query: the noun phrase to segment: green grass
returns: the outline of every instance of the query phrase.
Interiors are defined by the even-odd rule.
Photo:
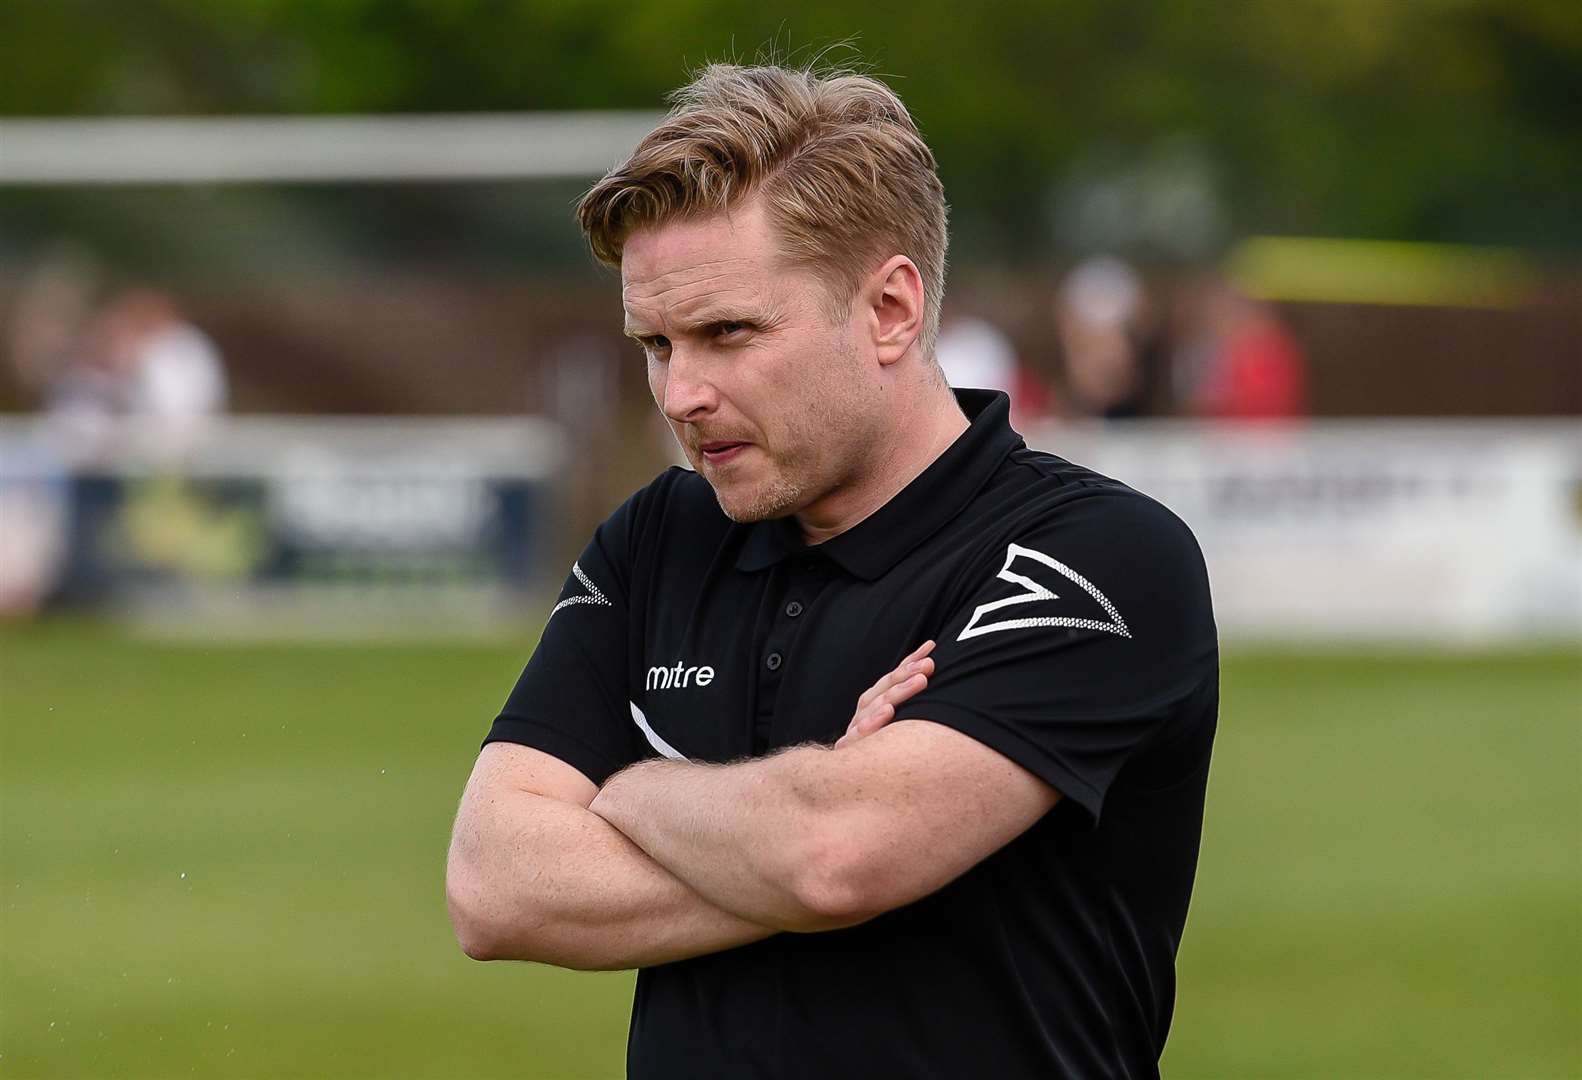
[[[348,646],[149,644],[89,626],[55,625],[0,633],[0,1077],[619,1077],[632,978],[469,962],[455,948],[444,916],[441,870],[451,814],[478,742],[526,655],[527,643]],[[1181,959],[1177,1018],[1164,1066],[1167,1077],[1566,1077],[1582,1075],[1582,673],[1575,653],[1530,655],[1238,656],[1229,661],[1199,883]]]
[[[1182,950],[1177,1022],[1165,1060],[1171,1076],[1466,1077],[1582,1077],[1582,659],[1576,652],[1546,654],[1243,657],[1228,663],[1196,894]]]

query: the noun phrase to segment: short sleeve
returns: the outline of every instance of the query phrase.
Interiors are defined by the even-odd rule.
[[[1205,682],[1217,677],[1217,646],[1206,573],[1200,551],[1186,526],[1161,505],[1125,488],[1069,501],[967,570],[966,599],[939,628],[935,653],[936,671],[925,691],[902,708],[905,716],[930,720],[962,731],[1033,772],[1097,819],[1111,785],[1124,764],[1187,712],[1186,703]]]
[[[596,784],[637,759],[629,718],[625,712],[631,571],[630,542],[638,497],[632,498],[598,528],[593,538],[574,563],[537,646],[484,742],[509,742],[533,747],[569,763]]]

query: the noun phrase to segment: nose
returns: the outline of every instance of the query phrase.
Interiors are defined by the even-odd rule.
[[[703,360],[696,352],[676,344],[672,349],[668,360],[661,366],[655,391],[662,410],[669,419],[678,423],[697,422],[714,412],[718,405],[718,391],[705,368]]]

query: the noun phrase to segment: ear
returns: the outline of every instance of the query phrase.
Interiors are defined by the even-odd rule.
[[[896,363],[910,350],[921,334],[924,317],[924,287],[917,266],[903,254],[892,257],[870,276],[862,294],[866,306],[877,359],[884,367]]]

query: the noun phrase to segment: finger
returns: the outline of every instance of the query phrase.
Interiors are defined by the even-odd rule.
[[[859,712],[872,703],[899,682],[909,677],[916,670],[921,658],[914,656],[908,656],[895,668],[882,677],[858,698],[857,708]]]
[[[932,658],[925,656],[909,662],[901,673],[903,677],[897,680],[894,685],[907,681],[916,674],[930,675],[934,672],[936,665]]]
[[[854,713],[859,714],[865,709],[878,697],[884,693],[887,688],[888,675],[871,686],[860,695]]]
[[[905,656],[896,666],[897,671],[903,670],[913,663],[927,656],[932,650],[935,644],[931,639],[924,642]]]
[[[854,733],[863,733],[872,729],[876,723],[882,723],[884,712],[891,707],[886,702],[877,702],[855,716],[849,726],[848,730]]]
[[[869,732],[894,718],[895,706],[917,695],[927,686],[927,675],[932,669],[932,662],[927,660],[924,664],[926,670],[916,672],[883,692],[879,697],[857,711],[848,727],[849,731]]]
[[[885,696],[855,717],[849,729],[859,734],[869,734],[895,719],[897,715],[896,707],[913,697],[927,686],[927,679],[921,673],[889,691]]]
[[[888,705],[876,704],[854,716],[845,733],[855,738],[873,729],[876,724],[882,724],[884,712]]]
[[[904,661],[903,664],[885,674],[864,692],[859,698],[857,709],[859,712],[870,704],[888,690],[903,673],[907,665]]]
[[[928,673],[919,671],[892,687],[875,703],[883,702],[893,706],[915,695],[927,686],[928,680]]]
[[[870,734],[886,724],[894,717],[895,710],[889,703],[883,703],[871,709],[854,723],[854,734],[858,736]]]
[[[846,734],[856,734],[866,722],[877,705],[871,705],[854,713],[846,728]]]
[[[925,674],[919,673],[909,678],[906,682],[899,684],[886,693],[877,704],[881,703],[893,709],[914,697],[927,687],[928,680]]]
[[[863,716],[854,719],[845,732],[834,744],[837,748],[848,745],[857,741],[870,731],[883,726],[882,720],[878,719],[883,714],[871,711]]]
[[[862,693],[858,700],[855,711],[858,715],[894,686],[920,670],[925,670],[930,674],[933,669],[933,662],[928,659],[926,669],[921,665],[937,643],[929,639],[912,651],[893,669]]]
[[[898,718],[897,705],[904,703],[907,697],[903,696],[894,702],[887,700],[875,706],[864,719],[864,727],[866,731],[870,732]]]

